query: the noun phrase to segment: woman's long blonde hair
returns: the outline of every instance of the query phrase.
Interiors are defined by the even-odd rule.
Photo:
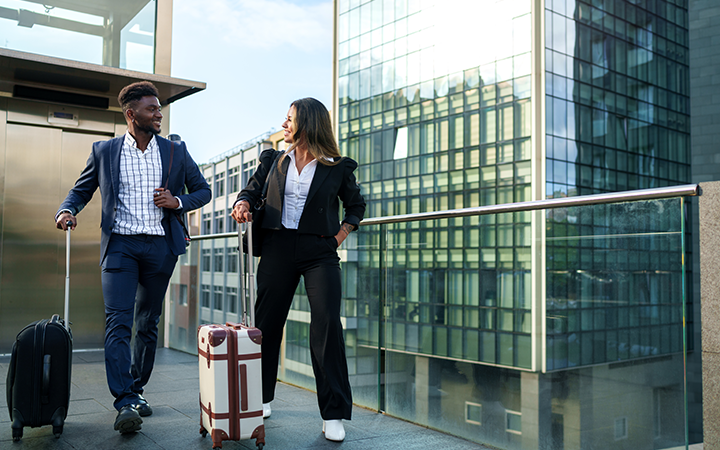
[[[307,148],[308,151],[319,163],[330,166],[336,165],[341,157],[338,146],[333,133],[329,112],[321,102],[310,97],[293,101],[290,106],[295,108],[295,115],[291,119],[293,126],[293,143],[290,148],[301,147]],[[286,151],[278,160],[278,170],[281,170],[282,163],[288,152]]]

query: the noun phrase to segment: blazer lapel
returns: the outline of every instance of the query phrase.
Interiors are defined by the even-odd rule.
[[[120,160],[122,148],[124,141],[124,135],[123,135],[115,139],[115,140],[110,147],[109,162],[110,162],[109,167],[113,192],[114,193],[113,197],[117,200],[119,195],[120,174]]]
[[[275,169],[274,175],[278,189],[280,201],[280,205],[282,205],[284,201],[284,194],[289,166],[291,159],[289,156],[284,158],[282,162],[280,171]]]
[[[168,189],[171,189],[171,187],[167,181],[169,177],[170,163],[172,148],[173,147],[169,141],[161,140],[156,137],[156,139],[160,153],[162,164],[161,184],[157,187],[165,187],[167,182]]]
[[[319,191],[320,187],[331,171],[335,166],[329,166],[321,164],[318,160],[315,173],[307,196],[306,203],[310,201],[315,194]]]

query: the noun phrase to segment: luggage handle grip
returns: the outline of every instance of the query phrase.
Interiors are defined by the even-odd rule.
[[[47,354],[43,358],[43,367],[42,390],[42,403],[49,403],[50,378],[51,360],[51,355]]]
[[[226,322],[226,326],[237,330],[238,329],[243,328],[241,327],[245,326],[244,324],[240,323]]]

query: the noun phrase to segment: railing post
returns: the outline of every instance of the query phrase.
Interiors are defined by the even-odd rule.
[[[384,412],[386,408],[385,401],[385,338],[385,310],[387,303],[387,269],[386,258],[388,230],[389,224],[380,225],[379,260],[379,273],[378,320],[378,411]]]

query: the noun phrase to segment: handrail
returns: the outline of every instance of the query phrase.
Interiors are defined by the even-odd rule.
[[[232,232],[230,233],[218,233],[214,234],[196,235],[198,236],[192,235],[191,237],[191,241],[202,240],[214,239],[227,238],[238,238],[238,232]]]
[[[494,205],[490,205],[449,210],[371,218],[365,219],[360,222],[361,226],[384,224],[403,222],[483,215],[518,212],[534,210],[581,206],[669,198],[699,195],[699,185],[695,184],[675,186],[578,196]],[[237,232],[225,233],[192,236],[192,240],[200,240],[237,237]]]
[[[580,206],[632,201],[648,200],[686,196],[698,196],[699,185],[693,184],[647,189],[559,198],[475,207],[441,211],[409,214],[364,219],[360,222],[361,226],[384,224],[403,222],[494,214],[518,212],[533,210]]]

